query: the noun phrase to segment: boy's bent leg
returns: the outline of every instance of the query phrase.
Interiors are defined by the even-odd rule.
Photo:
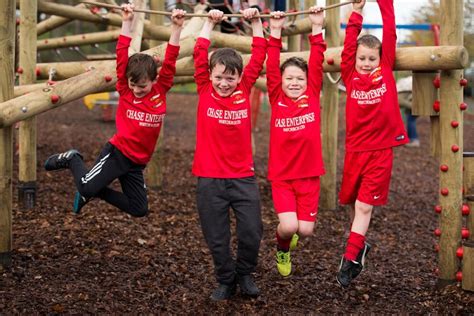
[[[148,208],[147,191],[144,179],[143,172],[144,166],[133,164],[129,171],[119,178],[122,187],[123,193],[115,191],[109,188],[105,191],[101,192],[101,196],[108,202],[125,212],[135,217],[142,217],[148,215]]]
[[[129,166],[123,161],[122,157],[116,155],[120,152],[110,143],[107,143],[102,150],[93,167],[89,170],[86,169],[82,161],[81,161],[75,157],[71,162],[70,168],[73,175],[76,186],[81,195],[87,198],[95,197],[98,196],[100,191],[102,190],[115,179],[127,172]]]
[[[212,255],[215,269],[216,279],[220,284],[233,285],[235,281],[235,264],[232,258],[230,248],[230,241],[231,237],[229,209],[230,205],[229,199],[227,195],[226,184],[227,179],[205,178],[199,177],[197,187],[197,206],[202,230],[206,242]]]

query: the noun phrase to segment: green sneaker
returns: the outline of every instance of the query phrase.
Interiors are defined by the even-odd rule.
[[[277,268],[280,274],[285,277],[291,274],[291,260],[290,251],[286,252],[279,250],[276,254]]]
[[[297,234],[293,234],[290,244],[289,250],[292,251],[296,249],[299,238],[299,235]]]

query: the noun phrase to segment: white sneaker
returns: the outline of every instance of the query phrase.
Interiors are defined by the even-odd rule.
[[[416,139],[412,140],[408,143],[405,145],[408,147],[420,147],[420,143],[419,139]]]

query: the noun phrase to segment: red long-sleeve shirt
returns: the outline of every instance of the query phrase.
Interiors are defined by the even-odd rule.
[[[272,112],[271,119],[268,176],[269,180],[287,180],[318,176],[324,174],[324,170],[321,146],[320,123],[320,93],[322,85],[322,66],[326,45],[321,34],[309,36],[311,47],[308,68],[308,83],[307,90],[295,101],[285,95],[282,89],[282,77],[280,71],[280,61],[281,39],[270,37],[268,50],[267,67],[267,84]]]
[[[195,77],[199,99],[197,111],[196,146],[192,171],[195,176],[217,178],[240,178],[254,175],[254,165],[252,156],[251,137],[250,103],[249,98],[250,91],[257,79],[262,68],[265,59],[267,42],[264,38],[254,37],[252,45],[252,53],[249,63],[244,69],[241,80],[236,89],[229,97],[221,97],[215,91],[210,80],[208,61],[208,49],[210,45],[210,41],[204,38],[198,38],[194,50]]]
[[[393,0],[378,0],[383,20],[383,30],[382,53],[379,69],[374,70],[371,74],[360,74],[355,70],[357,45],[357,39],[362,27],[362,16],[354,11],[350,17],[346,30],[346,35],[342,54],[341,69],[342,78],[345,84],[347,93],[346,112],[346,151],[356,152],[361,151],[369,151],[389,148],[405,144],[409,141],[404,127],[399,108],[396,84],[393,74],[393,67],[395,62],[396,42],[396,32]]]
[[[176,46],[168,44],[163,62],[157,82],[153,85],[152,89],[148,94],[141,98],[136,98],[128,85],[128,80],[126,76],[126,69],[128,62],[128,49],[130,45],[131,38],[121,35],[118,40],[116,49],[117,57],[116,71],[118,80],[117,81],[116,88],[120,96],[118,106],[116,113],[116,132],[109,141],[123,153],[127,157],[137,164],[144,164],[148,163],[154,150],[157,139],[159,135],[166,111],[166,92],[172,87],[176,61],[179,53],[179,46]]]

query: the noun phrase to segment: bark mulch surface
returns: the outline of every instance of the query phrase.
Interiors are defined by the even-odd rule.
[[[14,172],[13,231],[12,267],[0,270],[0,314],[140,314],[298,314],[321,313],[443,313],[474,314],[474,293],[463,291],[458,282],[437,290],[437,278],[433,271],[437,268],[437,256],[433,249],[436,240],[433,231],[438,225],[438,215],[432,210],[438,199],[438,161],[430,155],[429,118],[419,118],[418,125],[421,141],[421,148],[396,148],[389,204],[375,210],[367,240],[373,245],[366,269],[348,289],[341,289],[334,279],[343,250],[349,224],[348,211],[342,207],[332,210],[320,210],[314,236],[303,240],[293,255],[294,274],[284,279],[277,272],[274,261],[275,247],[274,237],[277,220],[272,208],[270,187],[266,179],[269,111],[263,107],[255,134],[257,174],[261,192],[264,234],[255,278],[263,293],[258,299],[243,298],[238,294],[229,302],[213,303],[208,298],[215,285],[212,262],[201,232],[195,204],[195,180],[191,173],[195,136],[195,115],[196,95],[170,94],[167,120],[164,132],[163,162],[164,180],[162,188],[149,191],[150,213],[146,218],[132,218],[100,200],[92,200],[78,216],[71,212],[75,189],[69,171],[44,172],[42,164],[50,154],[73,148],[80,149],[87,164],[92,164],[103,145],[114,132],[114,122],[102,123],[100,107],[90,111],[79,100],[38,116],[38,178],[37,207],[31,210],[23,210],[17,205],[17,171]],[[474,151],[474,115],[465,113],[465,151]],[[343,158],[344,109],[341,104],[339,126],[338,189]],[[14,156],[16,171],[19,157]]]

